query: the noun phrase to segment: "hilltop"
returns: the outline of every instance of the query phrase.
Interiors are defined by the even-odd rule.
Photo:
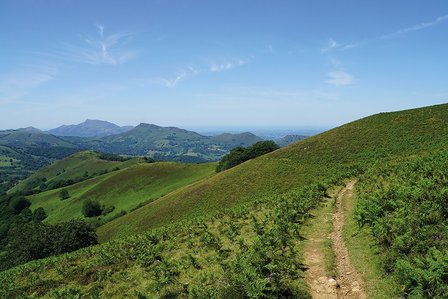
[[[88,119],[82,123],[74,125],[65,125],[46,131],[49,133],[56,136],[65,136],[88,137],[101,137],[118,134],[125,132],[132,129],[132,126],[125,126],[121,127],[117,125],[106,121]]]

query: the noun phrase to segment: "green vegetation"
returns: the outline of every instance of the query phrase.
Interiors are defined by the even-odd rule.
[[[396,298],[401,298],[400,286],[398,282],[394,277],[387,275],[382,267],[381,255],[381,249],[375,241],[368,227],[359,227],[354,217],[354,210],[358,203],[357,194],[355,193],[350,200],[343,200],[343,205],[345,212],[345,222],[343,228],[343,235],[345,243],[348,249],[351,261],[359,273],[361,273],[364,279],[366,291],[369,297],[373,299]],[[355,185],[356,189],[359,186]]]
[[[448,167],[448,150],[434,152],[422,157],[415,157],[386,164],[377,165],[367,172],[359,183],[359,203],[355,212],[355,217],[359,225],[369,227],[381,249],[381,253],[384,263],[384,270],[388,273],[393,273],[404,288],[406,296],[412,298],[442,298],[448,294],[447,274],[448,264],[448,188],[448,178],[446,174]]]
[[[125,168],[143,161],[142,159],[136,158],[130,159],[119,156],[89,151],[83,151],[72,155],[64,159],[58,161],[47,167],[36,172],[10,190],[9,193],[20,192],[27,194],[38,193],[42,191],[65,187],[109,172],[114,171],[118,168]]]
[[[103,207],[101,206],[99,202],[90,200],[91,199],[87,199],[87,200],[83,202],[82,208],[82,212],[85,217],[95,217],[101,215],[103,211]]]
[[[187,185],[211,175],[214,173],[215,163],[203,164],[183,164],[171,162],[157,162],[155,163],[141,163],[116,171],[105,174],[62,188],[43,192],[26,197],[32,202],[31,209],[44,208],[48,215],[45,222],[54,224],[72,219],[80,219],[84,218],[82,211],[83,202],[90,199],[98,202],[105,207],[115,207],[115,211],[101,217],[101,221],[107,221],[117,216],[124,211],[128,212],[145,204]],[[71,195],[69,199],[61,200],[60,196],[61,190],[65,190]],[[66,172],[72,172],[76,171],[66,167]],[[129,163],[132,161],[122,162]]]
[[[304,267],[300,258],[300,226],[309,216],[309,210],[315,207],[324,195],[327,184],[319,184],[292,191],[280,197],[263,198],[232,209],[217,212],[213,217],[190,219],[169,227],[83,249],[72,254],[60,256],[29,263],[1,273],[0,284],[4,287],[0,296],[9,297],[26,294],[33,294],[40,297],[47,297],[71,293],[89,297],[106,297],[121,296],[125,291],[133,296],[143,298],[164,297],[217,298],[309,298],[303,278]],[[332,180],[327,183],[336,184],[341,180]]]
[[[99,227],[97,233],[102,244],[82,249],[72,253],[31,262],[0,273],[0,297],[11,298],[22,296],[47,297],[112,297],[126,294],[141,298],[261,298],[309,298],[303,277],[302,242],[303,226],[329,190],[347,178],[359,177],[359,205],[355,213],[357,222],[370,229],[382,253],[386,274],[392,274],[407,297],[442,297],[446,292],[447,247],[446,198],[448,151],[439,152],[448,146],[448,104],[393,113],[382,113],[348,124],[256,158],[211,176],[215,165],[209,164],[205,175],[162,194],[160,186],[155,185],[156,194],[145,205],[132,211],[122,208],[132,197],[142,191],[134,204],[151,194],[147,172],[158,167],[158,177],[167,168],[165,163],[140,164],[66,187],[72,198],[62,201],[58,197],[59,190],[48,191],[28,197],[32,203],[31,208],[43,207],[48,216],[46,223],[60,222],[71,217],[81,217],[82,202],[86,200],[98,201],[102,207],[115,207],[119,211],[130,211]],[[178,182],[170,171],[166,181]],[[333,269],[330,257],[327,262],[328,272]],[[353,244],[348,247],[357,254]],[[375,269],[370,275],[380,275]],[[173,168],[183,164],[172,163]],[[396,294],[392,288],[385,291]]]
[[[97,232],[101,241],[141,232],[194,216],[203,215],[225,208],[266,196],[274,196],[325,178],[347,169],[357,169],[364,170],[377,161],[397,159],[397,157],[415,155],[446,147],[448,143],[448,104],[398,112],[377,114],[309,138],[273,152],[251,160],[207,179],[174,192],[124,216],[116,219],[100,227]]]
[[[249,160],[263,155],[273,151],[279,149],[279,147],[275,142],[271,141],[260,141],[246,148],[242,147],[237,147],[233,149],[221,159],[216,169],[217,172],[220,172],[229,169]]]
[[[292,134],[294,135],[287,135],[275,141],[280,147],[284,147],[288,145],[302,140],[308,137],[303,135],[298,135]]]
[[[69,198],[70,198],[70,194],[69,193],[66,189],[62,189],[59,194],[59,196],[61,200],[65,200]]]

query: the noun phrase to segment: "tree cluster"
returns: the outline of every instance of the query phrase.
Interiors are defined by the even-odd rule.
[[[216,169],[217,172],[220,172],[238,165],[248,160],[255,158],[273,151],[279,149],[279,146],[273,141],[260,141],[248,147],[237,147],[233,149],[221,159]]]

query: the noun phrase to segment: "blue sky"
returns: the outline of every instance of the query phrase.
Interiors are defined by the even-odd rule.
[[[334,126],[378,112],[404,109],[448,102],[448,1],[268,1],[168,1],[86,1],[1,0],[0,8],[0,129],[30,126],[45,128],[81,122],[87,118],[108,120],[121,125],[144,122],[185,127],[202,126],[230,126],[235,127],[268,126]]]

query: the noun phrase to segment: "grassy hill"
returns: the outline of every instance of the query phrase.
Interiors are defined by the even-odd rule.
[[[406,196],[411,195],[416,206],[423,201],[432,207],[429,212],[446,213],[445,206],[439,204],[446,199],[445,193],[435,192],[432,188],[446,188],[445,162],[446,153],[429,160],[429,165],[419,158],[448,147],[448,104],[424,108],[376,115],[356,121],[247,162],[236,167],[179,189],[101,227],[98,232],[103,241],[123,236],[118,239],[72,253],[32,262],[0,273],[0,296],[11,298],[26,294],[41,297],[117,297],[125,295],[141,298],[260,298],[309,298],[303,278],[304,265],[300,246],[301,226],[310,216],[310,210],[318,205],[330,186],[341,183],[345,177],[368,175],[361,182],[375,182],[365,189],[360,202],[369,202],[369,194],[379,189],[380,200],[396,194],[401,206],[387,205],[391,215],[407,216],[403,207],[412,213],[408,217],[423,227],[421,233],[426,233],[427,224],[435,227],[430,213],[421,221],[416,217],[414,205],[406,207]],[[444,251],[434,250],[425,258],[425,243],[420,242],[415,262],[426,272],[422,272],[400,253],[402,261],[397,270],[404,274],[403,292],[431,297],[431,283],[442,281],[446,264],[446,239],[437,235],[432,240]],[[379,229],[377,237],[392,249],[391,258],[397,258],[395,248],[406,248],[410,243],[400,234],[409,230],[395,231],[399,236],[396,243],[387,238]],[[419,159],[398,170],[399,179],[377,178],[394,172],[387,168],[369,174],[369,170],[382,165],[399,164],[415,157]],[[383,227],[393,223],[399,228],[406,228],[400,221],[389,222],[388,214],[381,214],[386,216],[367,223],[373,226],[379,222]],[[398,189],[401,180],[407,180],[416,169],[418,173],[402,191]],[[394,194],[379,184],[392,180]],[[366,222],[375,209],[371,210],[366,203]],[[418,182],[423,192],[412,189],[413,181]],[[437,199],[437,203],[427,199],[428,195]],[[142,231],[146,233],[129,236]]]
[[[398,112],[377,114],[345,125],[294,144],[243,164],[155,201],[99,228],[98,233],[102,241],[133,233],[137,233],[195,215],[201,215],[260,197],[284,193],[294,188],[325,178],[343,169],[352,167],[365,169],[369,165],[381,159],[390,159],[396,156],[405,156],[442,148],[448,144],[448,104]]]
[[[0,194],[6,191],[19,181],[37,170],[48,165],[57,159],[61,159],[70,155],[80,150],[76,145],[31,127],[15,130],[8,130],[0,131],[0,162],[0,190]]]
[[[135,164],[136,158],[125,162],[105,163],[92,158],[96,153],[86,152],[74,156],[62,163],[72,174],[77,172],[81,167],[81,174],[85,169],[83,162],[88,161],[88,165],[96,168],[89,168],[97,171],[104,167],[118,166],[125,169],[112,172],[63,188],[69,192],[70,198],[61,201],[59,195],[62,188],[39,193],[28,197],[32,204],[32,210],[42,207],[48,215],[46,222],[51,223],[56,223],[78,218],[84,218],[81,212],[82,203],[88,199],[97,201],[107,207],[115,207],[114,211],[102,219],[106,221],[122,211],[128,212],[140,205],[163,196],[179,188],[197,181],[214,173],[215,163],[203,164],[183,164],[171,162],[158,162],[149,164],[145,163]],[[48,172],[53,172],[59,170],[49,167]],[[68,168],[68,162],[75,166],[73,169]]]
[[[91,151],[82,151],[74,154],[66,158],[57,161],[45,168],[38,171],[19,183],[14,188],[10,189],[10,193],[17,191],[38,189],[43,182],[46,186],[50,186],[55,183],[71,180],[81,179],[85,179],[92,176],[100,175],[113,170],[122,169],[143,161],[137,157],[126,161],[113,161],[102,159],[99,153]]]

